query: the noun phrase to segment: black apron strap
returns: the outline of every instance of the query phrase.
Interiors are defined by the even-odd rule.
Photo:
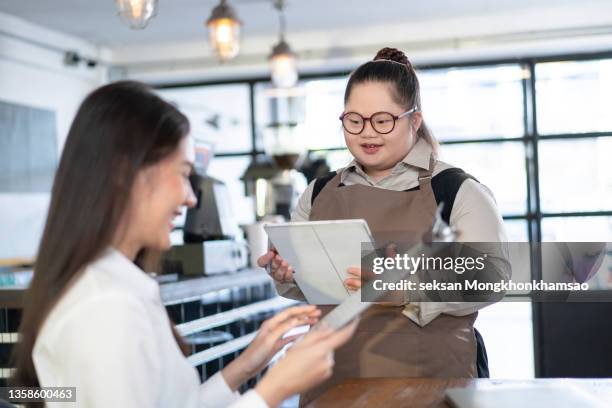
[[[450,224],[450,216],[457,193],[463,182],[468,179],[472,179],[478,182],[474,177],[459,168],[448,168],[437,174],[431,181],[433,190],[437,203],[444,202],[444,205],[441,216],[444,221],[448,224]]]
[[[323,176],[317,178],[314,183],[312,195],[311,200],[311,205],[313,204],[315,200],[318,195],[329,181],[330,181],[335,177],[337,173],[336,171],[333,171],[328,173]]]
[[[476,328],[474,328],[474,333],[476,338],[477,346],[477,368],[478,378],[490,378],[488,363],[488,358],[483,338]]]

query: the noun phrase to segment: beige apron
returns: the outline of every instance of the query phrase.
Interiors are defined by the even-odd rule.
[[[403,307],[374,305],[364,313],[354,336],[348,343],[336,351],[333,376],[320,386],[302,395],[299,405],[303,406],[340,381],[350,378],[377,377],[441,377],[472,378],[477,376],[476,361],[477,346],[473,326],[477,313],[459,317],[441,314],[425,327],[420,327],[402,314]],[[340,173],[329,181],[316,198],[310,214],[310,220],[329,220],[362,218],[366,220],[377,243],[390,241],[403,242],[416,241],[430,230],[437,205],[431,185],[431,181],[435,160],[431,157],[429,170],[421,170],[419,174],[419,188],[406,191],[395,191],[362,185],[340,185]],[[322,306],[323,313],[327,313],[334,306]]]

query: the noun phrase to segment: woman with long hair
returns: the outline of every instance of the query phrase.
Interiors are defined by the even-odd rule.
[[[137,407],[276,406],[288,396],[308,389],[331,375],[333,350],[348,340],[355,324],[337,332],[330,329],[315,330],[291,348],[285,357],[272,367],[254,389],[241,397],[235,392],[240,385],[263,369],[275,353],[294,338],[282,338],[290,328],[317,321],[319,312],[313,305],[290,308],[264,322],[251,345],[234,362],[200,386],[196,370],[186,360],[181,350],[182,342],[172,325],[161,301],[158,284],[142,270],[153,253],[170,248],[169,233],[181,206],[194,206],[196,202],[189,180],[194,158],[187,117],[142,84],[125,81],[103,86],[89,95],[79,108],[68,135],[54,182],[48,216],[36,261],[34,276],[26,298],[15,357],[16,370],[13,382],[20,386],[76,387],[77,406],[98,407]]]

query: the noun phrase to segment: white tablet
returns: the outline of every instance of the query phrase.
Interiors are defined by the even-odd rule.
[[[338,304],[351,295],[349,291],[344,285],[344,281],[348,276],[346,271],[351,266],[361,267],[362,243],[373,243],[372,235],[365,220],[361,219],[349,220],[319,221],[272,224],[265,224],[264,228],[273,244],[282,258],[286,260],[294,269],[294,278],[309,303],[319,305]]]
[[[353,293],[341,303],[322,318],[315,326],[322,324],[322,323],[334,329],[339,330],[359,316],[368,308],[373,304],[371,303],[361,301],[361,288],[359,290]]]

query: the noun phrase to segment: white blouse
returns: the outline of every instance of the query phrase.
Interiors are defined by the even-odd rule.
[[[49,314],[37,338],[33,351],[33,359],[40,385],[46,387],[76,387],[77,407],[231,407],[235,408],[268,407],[262,398],[253,390],[241,395],[230,390],[221,373],[216,374],[203,384],[200,383],[197,371],[182,354],[173,336],[169,319],[162,303],[158,284],[116,249],[108,249],[101,258],[87,266],[83,274],[65,294]],[[73,407],[74,403],[64,405]]]

